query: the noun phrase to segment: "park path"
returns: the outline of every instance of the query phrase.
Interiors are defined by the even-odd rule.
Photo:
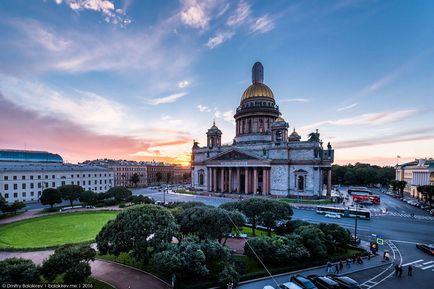
[[[166,289],[171,288],[168,284],[156,277],[146,272],[127,266],[118,263],[96,260],[91,262],[92,276],[95,278],[106,282],[118,289],[141,289],[145,288],[154,289]],[[0,260],[14,257],[28,259],[32,260],[36,264],[42,264],[43,260],[49,257],[55,250],[44,250],[42,251],[0,251]]]

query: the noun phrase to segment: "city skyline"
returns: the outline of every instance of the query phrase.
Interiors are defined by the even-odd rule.
[[[193,139],[206,144],[205,132],[214,120],[223,133],[222,143],[231,143],[235,133],[233,115],[243,92],[250,84],[250,68],[254,62],[261,61],[266,69],[264,83],[271,88],[284,118],[305,140],[310,132],[318,128],[325,145],[330,141],[335,149],[335,163],[342,164],[361,162],[384,165],[400,163],[417,158],[433,156],[434,127],[432,121],[434,103],[432,78],[434,21],[429,13],[434,5],[428,2],[335,1],[331,3],[277,1],[270,3],[255,1],[162,1],[157,4],[137,1],[76,0],[41,1],[3,1],[0,5],[0,32],[3,36],[0,59],[0,121],[2,125],[0,141],[2,148],[15,149],[46,150],[61,154],[69,163],[101,158],[172,162],[185,164],[189,161]]]

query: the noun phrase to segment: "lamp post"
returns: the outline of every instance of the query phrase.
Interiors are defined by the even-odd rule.
[[[355,232],[354,245],[357,246],[357,233],[358,217],[358,209],[357,211],[358,205],[356,201],[355,203],[356,214],[355,221]]]

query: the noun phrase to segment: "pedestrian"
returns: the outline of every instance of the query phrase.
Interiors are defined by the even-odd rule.
[[[356,255],[354,254],[352,258],[352,263],[355,264],[356,260]]]
[[[327,273],[331,273],[332,271],[332,265],[330,261],[328,261],[326,267],[326,271]]]
[[[394,268],[395,270],[395,277],[397,277],[398,276],[399,268],[398,264],[396,264]]]
[[[339,266],[337,262],[335,265],[335,269],[334,274],[339,274]]]
[[[402,275],[403,270],[401,265],[399,265],[398,270],[398,277],[400,278]]]
[[[368,260],[372,259],[371,258],[371,252],[368,252]]]
[[[414,267],[410,264],[408,267],[408,276],[412,276],[413,268]]]
[[[342,271],[344,266],[342,260],[340,260],[339,263],[339,270]]]
[[[359,255],[357,258],[357,263],[359,264],[363,264],[363,261],[361,256]]]
[[[351,261],[348,257],[346,260],[346,267],[348,268],[352,267],[351,266],[350,260]]]

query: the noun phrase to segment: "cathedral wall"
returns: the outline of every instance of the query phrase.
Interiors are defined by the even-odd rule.
[[[311,165],[291,165],[289,168],[289,186],[290,194],[294,196],[318,196],[320,193],[320,169],[316,169]],[[304,174],[305,178],[305,191],[299,191],[297,185],[296,171],[301,170],[307,172]]]
[[[271,166],[271,177],[270,175],[271,183],[271,194],[273,195],[277,195],[286,196],[288,193],[288,166],[286,165],[275,165]]]
[[[206,166],[195,166],[192,172],[192,178],[191,176],[192,183],[192,187],[193,187],[197,190],[207,191],[207,176],[208,172]],[[204,184],[200,185],[199,178],[200,172],[203,172],[203,183]]]

